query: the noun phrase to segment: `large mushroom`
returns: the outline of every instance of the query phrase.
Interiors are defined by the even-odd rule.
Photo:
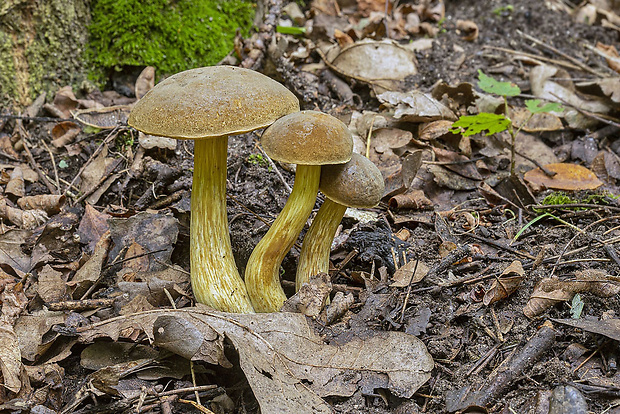
[[[350,161],[345,164],[335,165],[327,165],[322,167],[319,189],[323,192],[326,197],[304,238],[298,264],[296,279],[296,291],[313,276],[322,272],[328,273],[330,248],[339,224],[348,207],[361,208],[370,208],[376,206],[380,201],[384,191],[384,181],[380,171],[372,162],[362,155],[354,153]]]
[[[178,73],[161,82],[148,92],[135,106],[130,113],[128,124],[146,134],[194,140],[194,168],[191,201],[190,250],[191,278],[192,287],[197,301],[221,311],[247,313],[254,311],[244,284],[237,269],[232,252],[227,218],[226,203],[227,144],[229,135],[235,135],[266,127],[282,116],[299,110],[299,101],[292,93],[279,83],[266,76],[251,70],[228,66],[215,66],[194,69]]]
[[[286,204],[266,234],[257,245],[250,256],[245,273],[245,281],[254,309],[258,312],[274,312],[280,309],[286,298],[279,279],[279,271],[282,260],[295,242],[314,206],[318,190],[321,172],[321,165],[345,163],[351,158],[353,145],[352,134],[342,122],[330,115],[314,111],[301,111],[282,117],[265,130],[261,138],[262,145],[266,153],[275,160],[293,164],[297,164],[294,185]]]

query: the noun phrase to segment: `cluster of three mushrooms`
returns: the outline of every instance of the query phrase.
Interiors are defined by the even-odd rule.
[[[190,233],[190,258],[192,287],[197,300],[216,309],[229,312],[278,311],[286,298],[279,282],[279,266],[297,238],[314,205],[321,178],[321,165],[343,163],[351,159],[352,137],[346,126],[335,118],[322,113],[311,111],[300,112],[298,99],[283,86],[258,72],[229,66],[216,66],[189,70],[172,76],[157,85],[134,106],[128,124],[147,134],[195,140]],[[232,253],[226,210],[226,165],[228,137],[272,125],[263,135],[262,142],[266,152],[275,160],[298,164],[294,187],[285,207],[252,254],[247,264],[245,284],[239,275]],[[333,234],[346,208],[332,206],[327,200],[308,233],[318,233],[318,245],[306,238],[300,261],[301,272],[327,271],[329,248]],[[361,195],[369,189],[357,188]],[[322,222],[330,222],[326,231]],[[315,253],[318,261],[313,266]]]

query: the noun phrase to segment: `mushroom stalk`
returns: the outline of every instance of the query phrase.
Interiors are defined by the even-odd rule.
[[[314,206],[319,187],[321,167],[314,165],[304,165],[298,164],[293,189],[285,206],[265,235],[255,247],[248,261],[245,273],[245,279],[247,288],[252,304],[257,312],[278,312],[286,299],[286,297],[280,283],[279,274],[280,265],[284,258],[295,242]]]
[[[194,173],[191,198],[190,255],[192,288],[197,301],[221,311],[240,313],[252,313],[253,309],[249,299],[245,285],[238,272],[232,252],[226,209],[226,188],[227,136],[195,141],[194,160]]]
[[[296,291],[299,291],[303,284],[308,282],[311,276],[321,273],[328,273],[329,269],[329,258],[331,249],[331,245],[338,227],[347,209],[346,206],[338,203],[326,198],[323,204],[319,210],[308,231],[305,235],[300,254],[296,276]]]

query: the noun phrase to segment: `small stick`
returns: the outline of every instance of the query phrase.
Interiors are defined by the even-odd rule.
[[[55,157],[54,157],[53,153],[47,144],[42,139],[42,143],[48,152],[49,153],[55,176],[56,185],[56,189],[55,193],[60,195],[60,184],[58,172],[55,161]]]
[[[292,189],[283,176],[277,167],[277,166],[273,160],[266,154],[260,145],[256,145],[262,154],[267,160],[276,174],[279,178],[285,187],[288,193],[288,195],[290,195],[292,191]]]

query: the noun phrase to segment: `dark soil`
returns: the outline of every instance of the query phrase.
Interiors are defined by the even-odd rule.
[[[588,228],[587,235],[576,235],[576,229],[554,219],[542,220],[528,228],[514,243],[510,241],[536,215],[491,205],[476,191],[457,191],[436,187],[432,176],[420,170],[418,188],[434,187],[435,210],[396,210],[383,203],[371,211],[378,213],[379,221],[363,224],[351,219],[343,220],[342,241],[332,253],[333,282],[353,292],[357,301],[342,321],[332,325],[315,327],[326,340],[338,343],[351,336],[363,336],[374,330],[400,330],[415,334],[423,341],[436,363],[431,378],[410,401],[399,400],[383,390],[363,395],[359,392],[349,399],[330,401],[337,413],[443,413],[459,399],[451,396],[466,387],[465,397],[482,387],[487,379],[538,333],[545,320],[570,318],[570,301],[562,300],[534,319],[529,319],[522,313],[537,283],[552,273],[564,280],[574,280],[576,271],[598,270],[617,279],[620,270],[609,252],[596,241],[618,236],[618,200],[603,194],[602,201],[614,209],[554,210],[556,216],[578,228]],[[525,94],[529,92],[528,66],[493,47],[523,51],[558,60],[563,57],[538,48],[518,34],[520,30],[598,70],[605,63],[580,43],[620,45],[617,31],[579,24],[561,11],[556,11],[535,0],[516,0],[511,11],[495,12],[508,4],[502,1],[446,1],[444,22],[432,48],[418,53],[419,74],[407,81],[425,93],[441,80],[453,85],[465,82],[476,84],[479,69],[498,79],[516,82]],[[586,393],[582,387],[590,413],[616,412],[620,376],[615,365],[619,342],[556,323],[554,344],[528,366],[487,406],[488,412],[505,413],[542,412],[535,402],[557,386],[569,383],[600,386],[597,392]],[[228,182],[229,200],[228,209],[233,249],[241,274],[253,248],[284,205],[289,194],[283,182],[262,157],[258,145],[259,131],[229,139]],[[140,177],[126,182],[124,174],[109,188],[95,206],[124,217],[149,208],[171,212],[179,221],[179,234],[171,261],[189,270],[189,208],[193,144],[180,142],[176,151],[146,150],[147,167]],[[441,264],[440,247],[449,241],[460,247],[474,248],[469,258],[409,287],[390,287],[391,279],[404,254],[408,260],[418,260],[433,268]],[[206,373],[198,378],[225,388],[236,404],[234,412],[258,412],[258,407],[239,368]],[[506,298],[486,307],[482,297],[512,260],[521,260],[525,271],[521,285]],[[106,136],[107,132],[96,135],[81,134],[82,151],[76,158],[57,153],[57,159],[66,159],[69,167],[58,171],[60,178],[70,182]],[[613,317],[620,309],[620,296],[603,297],[582,290],[583,318]],[[342,104],[324,85],[302,102],[302,109],[320,109],[346,119],[353,108]],[[77,345],[72,356],[59,362],[66,370],[64,404],[87,374],[79,368]],[[559,134],[543,135],[544,142],[559,153],[562,145],[583,141],[589,132],[566,129]],[[285,259],[283,278],[285,290],[291,295],[299,250],[297,245]],[[472,20],[479,26],[479,38],[465,42],[456,29],[456,20]],[[379,104],[366,85],[357,82],[352,89],[364,98],[360,110],[377,110]],[[32,145],[32,154],[49,177],[54,176],[50,155],[43,146]],[[46,123],[25,122],[32,141],[49,141]],[[563,264],[542,260],[583,246],[584,250],[563,259]],[[153,189],[160,198],[177,192],[180,196],[165,206],[156,206]],[[599,150],[612,146],[620,137],[616,134],[595,142]],[[50,193],[40,182],[27,187],[28,195]],[[122,157],[129,151],[118,138],[110,149]],[[375,283],[364,285],[359,273],[374,271]],[[292,186],[294,173],[278,165],[284,180]],[[94,294],[105,296],[103,291],[116,289],[113,280]],[[478,227],[467,229],[468,216],[478,217]],[[577,358],[567,352],[577,345],[585,350]],[[439,217],[445,217],[448,231],[437,230]],[[607,182],[606,189],[618,196],[616,182]],[[344,258],[354,250],[358,253],[341,269]],[[382,266],[387,273],[388,281],[379,281]],[[573,78],[584,78],[587,74],[568,71]],[[568,157],[566,162],[583,163],[582,159]],[[536,194],[538,202],[552,192]],[[12,162],[0,153],[0,162]],[[3,130],[9,132],[13,120]]]

